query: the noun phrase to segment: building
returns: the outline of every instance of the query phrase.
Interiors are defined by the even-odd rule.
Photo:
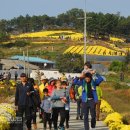
[[[101,74],[106,73],[108,72],[108,68],[103,65],[104,64],[97,63],[96,64],[92,64],[92,68],[95,70],[97,70],[95,71]]]
[[[27,56],[23,57],[25,56],[20,56],[16,55],[16,56],[11,57],[11,60],[16,60],[23,61],[24,63],[24,61],[37,66],[41,69],[53,69],[55,65],[55,62],[44,59],[37,57],[25,57]]]
[[[29,65],[26,61],[24,64],[24,61],[16,60],[5,59],[1,59],[0,64],[2,64],[2,67],[1,65],[0,70],[4,70],[17,69],[24,69],[24,65],[25,65],[25,69],[27,69],[28,65],[31,70],[35,70],[39,69],[39,67],[35,65],[29,63]]]

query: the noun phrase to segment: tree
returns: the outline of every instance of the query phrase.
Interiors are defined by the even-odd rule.
[[[71,54],[67,53],[69,54],[64,54],[57,56],[56,61],[56,68],[59,69],[60,72],[67,72],[71,73],[72,72],[78,73],[82,71],[83,67],[83,57],[81,55],[77,54]]]
[[[83,32],[84,26],[84,20],[82,19],[77,19],[80,18],[84,18],[84,12],[82,9],[74,8],[72,9],[67,11],[67,12],[60,14],[56,17],[51,17],[47,15],[35,16],[30,16],[28,15],[24,16],[20,16],[16,18],[9,20],[0,20],[0,32],[10,32],[8,33],[15,31],[22,33],[26,32],[39,31],[47,28],[52,29],[56,27],[65,28],[70,28],[75,29],[81,32]],[[129,36],[130,34],[130,16],[126,17],[122,17],[119,13],[117,14],[112,14],[106,13],[108,14],[90,12],[88,14],[87,12],[87,17],[91,17],[91,19],[87,19],[87,30],[88,34],[98,35],[102,36],[107,35],[115,35],[119,36],[122,35]]]
[[[126,62],[125,60],[126,64],[129,64],[130,62],[130,51],[128,51],[126,57]]]
[[[0,33],[5,33],[6,31],[7,21],[5,20],[0,20]]]
[[[6,33],[0,33],[0,42],[4,42],[10,40],[10,35]]]
[[[126,63],[124,62],[117,61],[113,61],[110,66],[109,69],[111,71],[113,71],[118,72],[127,70],[126,65]]]

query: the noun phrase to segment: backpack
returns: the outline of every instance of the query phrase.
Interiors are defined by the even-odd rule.
[[[74,87],[71,87],[69,93],[71,101],[73,98],[75,101],[75,92]]]
[[[39,93],[36,89],[32,95],[33,106],[37,108],[38,107],[40,107],[41,102]]]

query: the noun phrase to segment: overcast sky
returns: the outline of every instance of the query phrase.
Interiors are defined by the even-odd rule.
[[[77,8],[84,9],[84,0],[0,0],[0,19],[10,19],[18,16],[21,15],[25,16],[26,14],[33,15],[41,15],[46,14],[50,16],[57,16],[57,15],[73,8]],[[90,12],[94,11],[95,12],[111,13],[115,13],[120,12],[122,16],[129,16],[130,14],[130,0],[86,0],[87,1],[87,11]]]

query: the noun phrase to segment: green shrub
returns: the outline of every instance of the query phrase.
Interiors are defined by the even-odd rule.
[[[5,48],[19,47],[24,47],[30,44],[29,42],[22,40],[18,41],[13,42],[15,43],[2,44],[0,44],[0,47]]]
[[[30,44],[29,42],[22,40],[24,41],[16,41],[14,44],[14,46],[18,47],[22,47],[26,46]]]
[[[118,61],[113,61],[110,66],[109,69],[111,71],[113,71],[118,72],[124,70],[122,71],[126,70],[127,66],[126,68],[126,63]]]

